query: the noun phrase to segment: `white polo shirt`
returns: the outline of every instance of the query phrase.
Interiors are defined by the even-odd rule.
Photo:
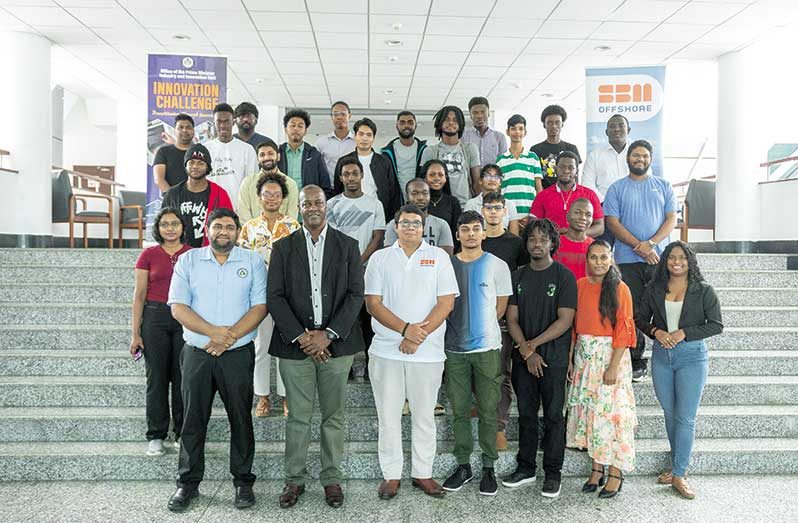
[[[437,303],[438,296],[451,295],[460,296],[456,278],[449,255],[443,249],[430,245],[422,240],[420,247],[408,258],[397,241],[387,248],[376,251],[369,260],[365,275],[365,295],[382,296],[382,302],[388,309],[405,322],[416,323],[424,320]],[[403,338],[401,334],[372,319],[374,337],[369,351],[370,355],[390,359],[411,362],[445,362],[444,342],[446,326],[445,321],[425,339],[414,354],[404,354],[398,349]]]
[[[628,143],[619,154],[611,145],[606,145],[598,147],[589,153],[585,162],[581,178],[581,185],[590,188],[597,194],[599,201],[603,202],[610,185],[617,180],[626,177],[629,173],[626,157],[628,145]]]

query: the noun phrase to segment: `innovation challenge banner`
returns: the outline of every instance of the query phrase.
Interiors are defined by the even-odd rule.
[[[638,139],[644,139],[650,142],[654,148],[652,163],[652,173],[656,176],[663,176],[662,112],[664,105],[665,66],[643,66],[637,67],[586,68],[587,152],[608,145],[608,140],[605,133],[607,120],[614,114],[621,114],[628,119],[631,129],[628,139],[628,143]]]
[[[202,143],[215,137],[215,131],[213,127],[213,109],[215,105],[226,100],[226,87],[227,59],[223,57],[214,57],[190,55],[148,54],[148,89],[147,194],[146,202],[147,226],[149,231],[155,216],[160,209],[161,195],[153,176],[153,163],[156,151],[163,145],[175,143],[174,117],[181,113],[186,113],[195,120],[195,142]]]

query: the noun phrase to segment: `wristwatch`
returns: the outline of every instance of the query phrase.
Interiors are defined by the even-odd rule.
[[[655,248],[656,248],[657,244],[651,240],[649,238],[648,243],[652,249]]]
[[[326,330],[326,335],[328,340],[333,341],[337,340],[340,338],[336,333],[329,329]]]

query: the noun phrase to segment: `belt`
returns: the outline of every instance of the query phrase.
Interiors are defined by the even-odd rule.
[[[253,348],[254,350],[254,341],[251,341],[246,344],[240,346],[228,348],[227,351],[240,350],[238,349]],[[185,346],[194,349],[196,349],[201,351],[205,351],[205,349],[200,347],[194,346],[186,342]]]

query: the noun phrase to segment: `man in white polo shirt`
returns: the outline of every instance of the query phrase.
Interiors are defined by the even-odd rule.
[[[414,205],[404,205],[396,214],[398,240],[392,245],[373,254],[366,270],[366,307],[373,318],[372,325],[375,334],[369,352],[369,370],[379,421],[378,455],[384,479],[378,490],[380,499],[391,499],[398,492],[403,464],[402,437],[402,410],[406,397],[412,412],[412,485],[433,497],[443,497],[444,491],[432,477],[432,467],[436,452],[436,427],[433,411],[436,403],[445,361],[444,344],[447,317],[452,310],[459,291],[451,260],[446,252],[423,241],[424,213]]]

